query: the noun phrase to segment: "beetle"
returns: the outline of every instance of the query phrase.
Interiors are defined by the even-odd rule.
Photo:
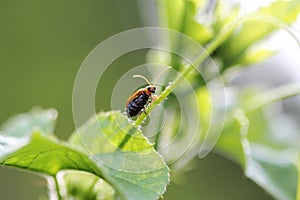
[[[168,67],[160,72],[157,77],[153,84],[150,83],[147,78],[141,75],[134,75],[133,78],[141,78],[145,80],[148,84],[149,85],[144,88],[142,88],[133,93],[128,99],[126,103],[126,112],[128,117],[130,118],[138,116],[141,112],[145,112],[146,106],[149,103],[155,101],[157,97],[156,95],[151,95],[156,92],[156,87],[154,86],[159,77],[162,73],[163,72],[170,68],[171,67]]]

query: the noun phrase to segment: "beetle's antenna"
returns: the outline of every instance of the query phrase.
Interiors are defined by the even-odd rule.
[[[155,85],[159,78],[162,73],[171,68],[171,66],[168,66],[168,67],[159,72],[159,75],[158,73],[157,77],[154,82],[153,85]]]
[[[152,85],[148,80],[147,78],[141,75],[133,75],[133,78],[141,78],[145,80],[149,85]]]

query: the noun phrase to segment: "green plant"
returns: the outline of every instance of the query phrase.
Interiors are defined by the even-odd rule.
[[[129,122],[127,118],[118,111],[101,112],[84,124],[80,129],[75,131],[67,142],[61,141],[54,136],[54,126],[57,115],[55,110],[32,109],[29,113],[15,116],[2,125],[0,139],[0,165],[12,166],[34,171],[46,175],[50,190],[56,193],[59,199],[65,199],[73,197],[79,199],[156,199],[163,195],[169,182],[169,167],[173,174],[180,173],[192,158],[196,156],[207,135],[202,135],[194,140],[191,148],[179,156],[173,154],[160,148],[163,142],[174,140],[179,143],[184,140],[184,132],[188,132],[188,126],[183,126],[181,132],[183,136],[175,137],[178,129],[175,124],[181,120],[176,98],[172,98],[172,93],[185,78],[191,82],[200,106],[202,131],[208,130],[213,110],[206,80],[195,72],[194,66],[208,65],[206,57],[210,56],[219,64],[221,73],[225,74],[229,69],[248,66],[261,61],[275,53],[254,46],[276,30],[285,27],[281,24],[290,24],[295,21],[300,9],[300,4],[297,0],[291,1],[277,1],[257,11],[246,16],[239,16],[239,9],[235,7],[234,12],[227,12],[219,1],[213,11],[213,19],[205,24],[194,19],[197,12],[205,8],[205,1],[197,0],[190,1],[174,0],[157,1],[157,10],[161,27],[165,27],[182,33],[192,38],[205,47],[206,52],[197,56],[191,64],[185,64],[184,59],[175,54],[167,55],[163,52],[150,50],[148,57],[149,62],[156,61],[156,54],[164,58],[159,62],[173,66],[181,74],[161,93],[156,101],[148,107],[147,113],[152,112],[154,107],[159,104],[164,103],[167,110],[171,112],[168,116],[173,119],[153,139],[154,145],[149,142],[150,138],[146,138],[143,133],[147,134],[148,130],[141,131],[139,127],[148,115],[143,112],[133,124]],[[300,86],[298,82],[268,91],[235,91],[236,96],[235,103],[226,109],[227,113],[221,135],[214,150],[232,159],[243,167],[247,176],[256,182],[278,199],[295,199],[299,190],[297,180],[299,167],[290,156],[298,155],[298,147],[274,138],[270,132],[268,124],[262,109],[265,106],[288,97],[300,94]],[[189,51],[184,41],[177,38],[171,38],[171,45],[174,50]],[[188,93],[186,97],[186,101],[193,97]],[[76,132],[81,132],[81,138]],[[168,97],[168,102],[164,101]]]

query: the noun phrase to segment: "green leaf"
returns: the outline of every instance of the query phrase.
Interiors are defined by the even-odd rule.
[[[238,62],[240,66],[241,65],[245,66],[258,63],[263,61],[275,54],[275,52],[270,50],[264,49],[256,49],[250,48],[252,49],[248,49],[237,61],[237,64]]]
[[[215,20],[213,24],[212,24],[214,32],[218,33],[221,32],[225,25],[230,23],[237,19],[240,12],[240,10],[239,6],[232,7],[231,9],[228,9],[228,7],[227,3],[222,1],[218,1],[218,2],[215,9],[214,16]]]
[[[276,198],[289,200],[290,199],[295,199],[296,194],[297,174],[297,170],[294,161],[295,151],[291,149],[278,149],[278,144],[272,146],[269,142],[264,144],[262,138],[250,139],[253,133],[251,129],[255,127],[255,133],[260,135],[262,137],[266,137],[267,131],[262,128],[266,125],[261,116],[255,114],[248,117],[244,116],[245,117],[239,116],[245,121],[249,120],[248,125],[250,124],[250,130],[246,134],[241,132],[241,130],[247,131],[247,125],[244,126],[240,124],[239,129],[235,128],[237,124],[236,122],[226,128],[222,134],[216,147],[218,152],[227,157],[235,161],[244,168],[246,176],[250,178]],[[226,130],[231,130],[228,133]],[[256,130],[260,128],[262,130]]]
[[[53,133],[55,126],[55,121],[57,117],[57,111],[53,109],[44,110],[41,108],[34,108],[27,113],[21,114],[14,116],[9,119],[1,126],[0,131],[2,135],[8,135],[11,137],[15,137],[30,136],[31,133],[37,130],[44,134],[53,134]]]
[[[279,199],[295,199],[296,195],[297,177],[298,176],[295,162],[297,158],[296,155],[297,150],[293,148],[292,144],[287,145],[287,141],[283,141],[282,139],[277,139],[276,133],[273,132],[269,124],[268,120],[276,120],[274,119],[267,119],[262,110],[259,109],[248,114],[249,123],[250,125],[247,137],[248,145],[243,143],[244,149],[249,148],[246,152],[247,164],[245,170],[246,175],[252,179],[258,184],[275,197]],[[285,130],[287,135],[288,133],[287,127]]]
[[[57,111],[53,109],[44,110],[40,108],[34,108],[27,113],[19,114],[8,119],[0,128],[0,158],[10,154],[16,151],[26,145],[30,140],[31,135],[34,131],[38,131],[45,135],[52,135],[54,129],[55,123],[57,116]]]
[[[89,156],[82,153],[71,148],[65,143],[58,140],[52,135],[57,114],[54,109],[43,110],[39,108],[35,108],[28,113],[18,115],[9,119],[1,128],[0,143],[0,165],[12,166],[29,170],[45,175],[49,175],[55,177],[57,173],[64,169],[71,169],[87,171],[101,177],[101,172],[89,158]]]
[[[300,8],[300,2],[297,0],[292,0],[288,1],[277,1],[272,3],[268,6],[262,8],[256,12],[252,13],[248,16],[245,19],[237,31],[233,34],[230,37],[218,50],[218,54],[222,59],[224,68],[227,68],[231,66],[240,64],[244,55],[248,48],[257,42],[269,35],[273,31],[280,28],[283,28],[282,23],[289,24],[296,21]]]
[[[241,138],[240,131],[243,126],[238,122],[234,122],[231,126],[227,127],[226,126],[222,132],[221,136],[216,145],[215,151],[221,154],[240,165],[243,167],[245,166],[245,155],[244,149],[241,142]]]
[[[297,178],[298,174],[297,169],[295,162],[295,158],[296,152],[292,150],[276,150],[273,148],[259,144],[255,144],[254,142],[250,142],[250,155],[247,156],[247,163],[245,171],[246,175],[253,180],[267,191],[272,195],[278,199],[288,200],[292,200],[296,198],[297,184]]]
[[[216,147],[218,152],[236,161],[244,168],[246,176],[250,178],[276,198],[289,200],[296,198],[297,184],[297,178],[298,174],[296,164],[298,149],[294,142],[299,140],[297,134],[291,134],[296,130],[289,130],[286,122],[281,119],[276,120],[277,116],[271,115],[267,117],[262,110],[262,106],[268,105],[267,101],[267,97],[264,97],[261,103],[256,102],[255,109],[249,109],[249,104],[245,103],[249,101],[242,94],[236,106],[237,108],[232,110],[229,116],[230,120],[227,119],[226,127],[219,140]],[[281,88],[273,90],[269,92],[268,91],[258,95],[259,98],[268,93],[268,103],[274,102],[274,99],[280,100],[275,92],[279,92],[282,98],[289,97],[287,87],[290,94],[295,94],[294,88],[283,86],[285,89],[283,94]],[[276,133],[274,127],[271,127],[272,122],[278,125],[278,127],[283,127],[282,132]],[[248,113],[244,112],[239,105],[246,105]],[[283,134],[285,134],[285,139],[281,139]],[[250,102],[255,103],[252,97]]]
[[[44,110],[40,108],[35,108],[27,113],[17,115],[11,118],[1,127],[0,144],[0,164],[2,165],[13,166],[40,172],[50,175],[54,175],[59,171],[63,169],[78,169],[88,171],[100,175],[99,171],[86,155],[74,150],[67,146],[67,144],[55,139],[53,133],[54,126],[57,115],[56,111],[52,109]]]
[[[113,112],[101,113],[90,120],[73,134],[70,140],[71,143],[78,146],[82,145],[82,149],[86,148],[93,156],[98,165],[103,171],[103,175],[105,179],[112,183],[120,194],[127,200],[134,200],[138,199],[143,200],[150,200],[157,199],[164,193],[169,180],[169,175],[168,168],[159,154],[155,151],[153,147],[142,134],[142,133],[129,122],[127,117],[116,111]]]
[[[185,26],[183,30],[183,34],[184,33],[195,40],[196,41],[203,45],[207,43],[208,41],[212,39],[212,30],[210,30],[202,24],[197,21],[196,18],[197,11],[199,8],[198,2],[186,1],[186,12],[186,17],[184,22]]]
[[[0,151],[0,165],[12,166],[30,170],[43,173],[48,175],[55,176],[60,170],[67,169],[72,169],[81,170],[97,174],[98,176],[102,176],[99,170],[91,160],[87,156],[82,153],[72,149],[65,144],[56,140],[52,137],[47,137],[43,136],[40,132],[34,132],[29,139],[19,138],[14,138],[13,143],[9,143],[3,144],[3,140],[8,138],[1,138],[0,144],[0,148],[7,149],[14,149],[8,153]]]
[[[178,31],[185,34],[189,36],[201,44],[205,44],[211,39],[213,35],[212,30],[197,21],[196,16],[198,10],[203,7],[204,1],[198,0],[189,1],[177,0],[166,0],[162,1],[157,1],[157,7],[159,18],[160,27],[164,27]],[[172,38],[175,40],[177,38]],[[177,41],[172,41],[175,42]]]
[[[0,165],[12,166],[30,170],[54,177],[63,170],[70,169],[85,171],[97,175],[97,185],[102,181],[99,177],[105,177],[120,194],[127,199],[147,199],[151,200],[159,198],[164,192],[169,180],[168,168],[160,156],[153,148],[139,130],[129,123],[126,117],[117,112],[102,113],[97,116],[97,120],[91,121],[80,129],[80,133],[84,134],[84,138],[79,138],[77,134],[73,134],[72,145],[55,139],[53,135],[48,135],[44,132],[51,130],[52,134],[54,120],[55,118],[46,111],[39,110],[15,117],[7,122],[2,130],[5,134],[0,135]],[[113,191],[107,183],[95,187],[95,194],[99,195],[100,190],[107,195],[101,199],[112,199]],[[62,184],[66,186],[64,194],[69,195],[73,187],[69,181],[73,182],[74,175],[67,174]],[[90,156],[83,147],[80,139],[90,147],[94,156],[91,160]],[[89,181],[84,183],[76,189],[87,192],[86,189],[91,189]],[[77,176],[79,183],[82,176],[86,177],[86,174]]]
[[[81,200],[85,199],[92,200],[114,200],[115,192],[112,187],[108,184],[102,179],[90,173],[85,172],[81,171],[69,170],[60,171],[57,175],[57,178],[63,199],[68,199]]]

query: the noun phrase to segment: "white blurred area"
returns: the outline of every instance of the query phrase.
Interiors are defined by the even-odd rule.
[[[262,46],[267,49],[274,50],[278,52],[273,56],[264,62],[258,65],[254,68],[251,67],[247,73],[241,78],[248,82],[245,78],[254,76],[259,79],[267,81],[274,80],[277,84],[293,81],[300,81],[300,18],[299,14],[297,22],[290,27],[288,27],[291,33],[297,38],[294,37],[285,30],[280,30],[265,41]],[[235,4],[239,4],[243,13],[247,13],[252,12],[256,10],[261,6],[265,6],[274,1],[275,0],[254,0],[250,1],[234,0],[225,0],[233,6]],[[298,44],[296,40],[296,38],[298,40]]]
[[[300,47],[295,38],[291,36],[288,32],[284,30],[280,30],[265,41],[261,46],[264,48],[276,51],[275,55],[260,63],[253,66],[249,66],[245,68],[242,73],[239,73],[237,77],[234,78],[233,82],[237,82],[243,85],[256,84],[263,83],[275,86],[277,86],[293,82],[297,82],[300,81]],[[290,30],[297,38],[299,42],[300,39],[300,21],[298,18],[298,23],[291,27]]]

